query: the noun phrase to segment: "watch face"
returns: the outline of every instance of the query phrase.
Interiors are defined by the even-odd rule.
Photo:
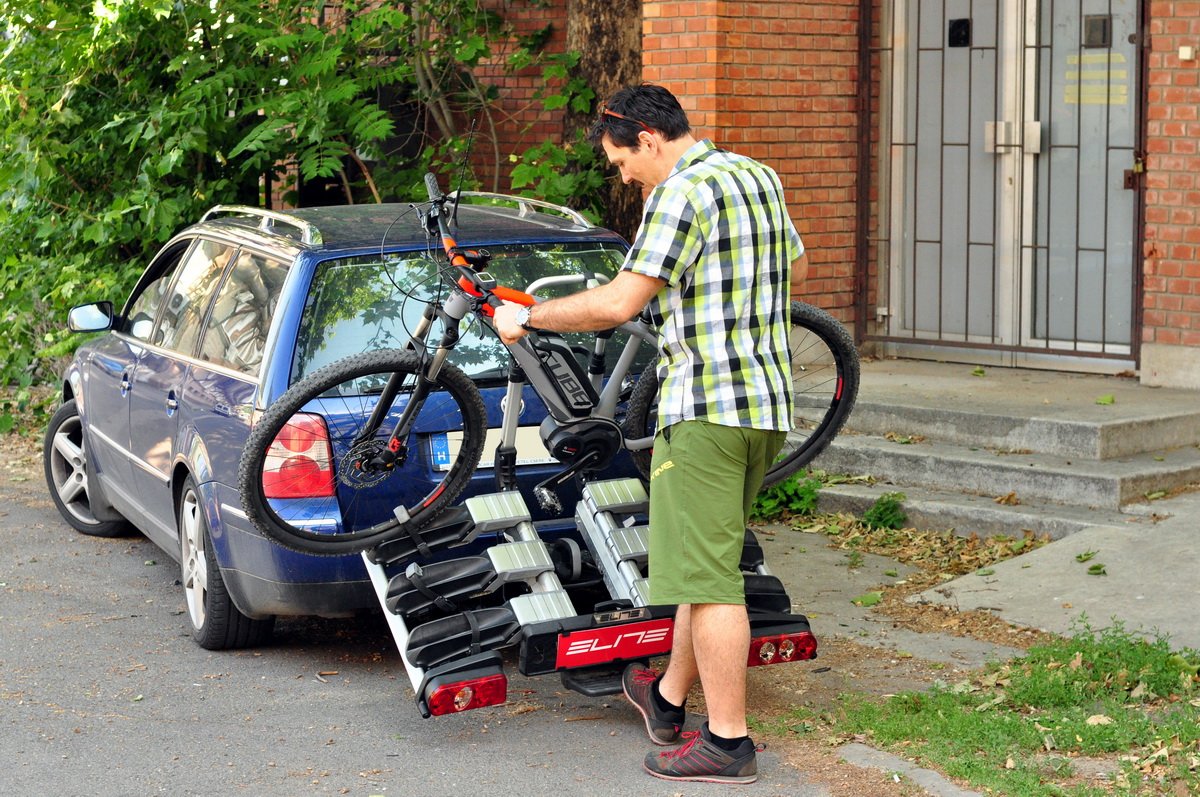
[[[518,310],[515,319],[518,324],[523,327],[527,327],[529,323],[531,312],[529,306],[524,306]]]

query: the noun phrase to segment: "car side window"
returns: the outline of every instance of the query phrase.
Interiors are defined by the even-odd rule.
[[[270,320],[280,296],[289,265],[243,249],[217,294],[200,347],[199,358],[250,375],[255,375],[261,363]]]
[[[123,329],[130,335],[143,342],[149,342],[153,330],[155,318],[183,258],[191,241],[185,241],[169,251],[162,254],[159,262],[153,263],[150,270],[160,269],[159,275],[142,289],[132,300],[125,314],[126,321]]]
[[[199,337],[205,312],[224,271],[237,250],[236,246],[201,239],[185,259],[167,300],[152,341],[156,345],[186,354],[191,354]]]

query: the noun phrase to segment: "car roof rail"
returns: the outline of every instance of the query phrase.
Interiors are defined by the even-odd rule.
[[[533,198],[489,192],[467,191],[460,191],[450,193],[450,197],[460,197],[481,198],[490,200],[507,202],[517,206],[522,217],[526,217],[538,211],[547,211],[557,213],[567,217],[576,224],[589,229],[595,226],[588,219],[576,210],[565,206]]]
[[[280,224],[296,228],[300,231],[302,244],[319,245],[324,242],[320,230],[313,224],[297,217],[280,212],[248,206],[238,205],[217,205],[206,212],[200,221],[207,221],[218,215],[227,214],[248,216],[261,219],[258,228],[265,232],[273,232],[274,224]]]

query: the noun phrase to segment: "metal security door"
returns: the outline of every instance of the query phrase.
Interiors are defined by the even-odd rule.
[[[1032,321],[1026,331],[1026,345],[1085,354],[1132,357],[1137,234],[1135,223],[1141,161],[1135,150],[1138,125],[1138,10],[1136,0],[1043,0],[1037,16],[1037,41],[1026,48],[1026,59],[1036,90],[1030,104],[1043,132],[1043,151],[1025,165],[1032,174],[1031,196],[1027,198],[1024,316]]]
[[[890,198],[887,226],[889,269],[886,340],[895,354],[1009,364],[1111,370],[1128,367],[1133,334],[1135,214],[1137,181],[1134,148],[1137,125],[1137,0],[1105,0],[1103,5],[1071,0],[895,0],[890,10],[891,45],[884,53],[885,74],[891,78],[890,107],[882,125],[890,164],[885,177]]]

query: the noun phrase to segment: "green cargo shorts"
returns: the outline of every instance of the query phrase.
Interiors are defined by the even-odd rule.
[[[702,421],[683,421],[657,433],[651,463],[649,524],[650,528],[649,561],[650,601],[655,604],[745,604],[744,585],[740,565],[746,523],[766,470],[783,445],[787,433],[718,425]]]

